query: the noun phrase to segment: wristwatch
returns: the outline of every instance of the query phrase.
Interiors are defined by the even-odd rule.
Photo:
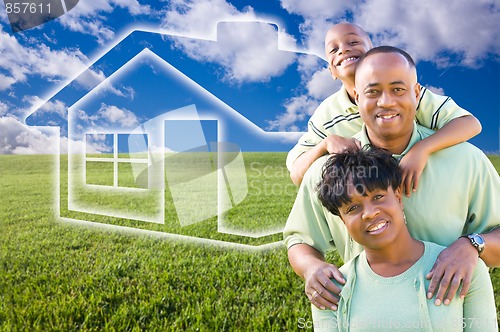
[[[481,254],[484,249],[485,245],[485,241],[483,237],[480,235],[476,233],[472,233],[474,234],[465,235],[461,237],[467,237],[470,241],[470,242],[477,250],[479,255]]]

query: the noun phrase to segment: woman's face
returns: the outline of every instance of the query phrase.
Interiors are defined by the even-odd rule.
[[[356,187],[351,183],[347,187],[348,192],[351,202],[343,205],[339,208],[340,215],[346,226],[349,233],[354,240],[365,247],[375,249],[379,249],[393,242],[397,237],[401,229],[405,227],[404,220],[402,197],[400,189],[393,190],[392,187],[385,189],[378,189],[370,192],[360,186]]]

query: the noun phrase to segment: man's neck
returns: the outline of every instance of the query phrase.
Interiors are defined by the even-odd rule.
[[[366,127],[366,132],[371,145],[378,148],[382,148],[387,150],[393,154],[400,155],[408,146],[410,142],[411,136],[412,138],[413,129],[407,133],[395,138],[396,137],[388,137],[380,136],[374,133],[367,128]]]

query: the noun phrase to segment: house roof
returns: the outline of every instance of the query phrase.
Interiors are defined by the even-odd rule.
[[[260,89],[265,89],[279,95],[279,89],[288,92],[300,85],[300,75],[296,73],[296,81],[284,80],[278,76],[268,81],[245,84],[224,81],[221,73],[215,65],[208,65],[201,59],[190,59],[189,48],[181,46],[193,42],[213,48],[224,48],[231,38],[232,29],[234,25],[242,25],[251,26],[255,31],[255,37],[259,39],[260,31],[263,27],[262,23],[257,22],[220,22],[217,28],[217,40],[200,39],[148,30],[131,29],[94,59],[87,69],[77,75],[72,79],[62,83],[60,89],[53,92],[50,98],[41,106],[33,111],[26,119],[27,125],[46,126],[65,126],[67,122],[67,115],[44,117],[48,108],[55,103],[62,103],[68,108],[73,105],[102,83],[103,76],[107,79],[137,56],[146,53],[170,64],[228,106],[228,110],[236,111],[253,124],[252,118],[255,108],[268,109],[270,114],[278,114],[284,112],[283,102],[266,100],[258,97]],[[242,95],[256,94],[251,104],[243,101]],[[278,41],[278,35],[276,35],[276,49],[280,52],[296,53],[288,51],[280,51]],[[298,72],[296,63],[290,66],[289,70]],[[300,54],[304,57],[317,57],[313,55]],[[260,61],[266,61],[266,59],[250,59]]]

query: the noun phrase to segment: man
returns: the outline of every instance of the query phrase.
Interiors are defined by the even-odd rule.
[[[473,270],[479,257],[489,266],[500,266],[500,207],[497,201],[500,196],[500,179],[492,164],[481,151],[468,143],[462,143],[431,154],[420,178],[419,190],[410,197],[404,197],[404,205],[410,232],[416,239],[433,242],[448,247],[440,254],[428,276],[431,280],[427,297],[436,296],[436,305],[450,303],[462,281],[461,297],[467,293]],[[418,125],[414,121],[420,91],[414,62],[407,53],[399,49],[385,46],[372,49],[359,58],[356,72],[354,93],[364,125],[355,138],[361,142],[361,146],[370,145],[386,149],[399,160],[418,142],[431,135],[434,132]],[[341,220],[327,211],[320,203],[315,189],[321,178],[321,170],[327,155],[313,163],[305,175],[284,231],[285,243],[288,248],[289,260],[296,273],[306,280],[306,293],[313,304],[320,308],[336,308],[339,299],[326,290],[338,294],[340,289],[331,282],[330,277],[343,284],[343,278],[336,266],[324,262],[324,255],[328,250],[337,249],[344,262],[351,259],[362,250],[361,246],[352,240]]]

